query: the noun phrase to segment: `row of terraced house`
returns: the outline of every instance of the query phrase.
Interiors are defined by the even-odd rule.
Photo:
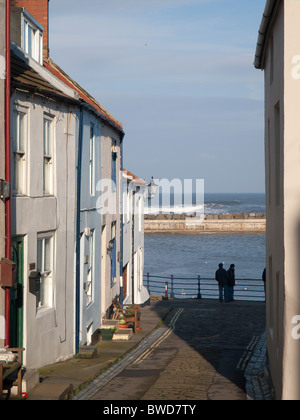
[[[27,369],[36,368],[72,357],[82,345],[91,344],[114,299],[119,298],[121,302],[142,304],[150,297],[143,285],[143,208],[147,187],[146,183],[123,168],[124,131],[121,123],[49,58],[49,0],[0,0],[0,196],[0,347],[24,348],[23,364]]]

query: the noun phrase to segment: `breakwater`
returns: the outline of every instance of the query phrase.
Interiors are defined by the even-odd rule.
[[[145,234],[158,233],[187,234],[214,233],[264,233],[266,230],[266,217],[264,213],[251,213],[229,214],[206,214],[201,217],[194,213],[192,214],[165,214],[145,215],[144,220],[144,230]]]

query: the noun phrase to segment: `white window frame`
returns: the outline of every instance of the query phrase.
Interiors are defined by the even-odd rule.
[[[94,235],[94,229],[90,229],[90,234],[88,238],[89,252],[89,258],[87,274],[86,293],[86,306],[90,305],[93,301],[93,297],[94,277],[94,256],[95,252],[94,244],[95,240]]]
[[[28,14],[24,12],[23,21],[23,50],[40,64],[43,65],[43,27],[33,18]],[[30,33],[32,35],[30,38]]]
[[[143,196],[141,196],[139,200],[140,201],[139,206],[139,231],[142,232],[143,230]]]
[[[17,194],[26,194],[27,190],[26,186],[27,182],[27,178],[26,174],[27,170],[27,155],[28,133],[28,108],[18,106],[14,109],[13,118],[13,184],[13,192]]]
[[[53,179],[54,175],[53,164],[54,142],[54,118],[45,114],[44,113],[43,124],[43,195],[52,195],[54,191],[53,184],[54,184]]]
[[[54,280],[53,272],[54,262],[54,233],[45,233],[43,234],[39,234],[37,238],[37,269],[40,273],[41,277],[40,278],[39,289],[36,294],[36,308],[53,307],[54,298],[53,300]]]
[[[89,159],[89,179],[90,191],[90,195],[93,196],[95,195],[95,129],[94,124],[90,124],[90,138]]]
[[[143,283],[143,274],[144,258],[144,254],[143,249],[144,248],[140,247],[137,252],[137,287],[139,291],[142,289]]]

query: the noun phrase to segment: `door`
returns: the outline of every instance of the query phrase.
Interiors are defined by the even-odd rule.
[[[116,269],[117,265],[116,256],[117,258],[116,249],[116,222],[113,222],[111,226],[111,241],[112,245],[111,256],[111,286],[112,288],[116,281]]]
[[[10,301],[11,301],[10,312],[10,347],[23,347],[23,267],[24,245],[23,239],[17,238],[12,240],[11,255],[11,260],[16,264],[15,267],[16,277],[15,286],[11,288]]]
[[[123,302],[127,296],[127,276],[128,268],[128,264],[126,264],[126,265],[123,269],[123,277],[122,275],[123,281]]]

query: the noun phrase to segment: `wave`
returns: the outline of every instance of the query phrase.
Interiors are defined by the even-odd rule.
[[[236,214],[234,213],[256,213],[265,212],[265,205],[238,202],[240,203],[228,203],[224,204],[216,203],[206,203],[204,207],[205,207],[205,213],[207,214],[228,213]]]
[[[204,211],[204,206],[202,205],[177,205],[173,206],[151,207],[145,207],[145,214],[151,214],[153,215],[161,213],[164,214],[186,214],[201,213],[201,215]]]
[[[265,199],[263,194],[208,194],[205,198],[204,202],[199,200],[198,203],[195,198],[187,200],[185,205],[179,199],[175,200],[171,195],[169,202],[158,201],[154,202],[152,206],[148,207],[146,202],[145,206],[145,214],[157,214],[161,213],[166,214],[190,214],[194,213],[217,214],[226,214],[230,213],[234,214],[243,213],[261,213],[265,212]]]

